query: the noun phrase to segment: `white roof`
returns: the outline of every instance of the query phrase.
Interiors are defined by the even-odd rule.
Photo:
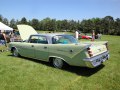
[[[31,34],[37,34],[36,30],[32,27],[28,25],[17,25],[21,38],[23,41],[26,40],[28,40]]]
[[[3,31],[8,30],[12,31],[14,29],[6,25],[1,22],[0,23],[0,30]]]

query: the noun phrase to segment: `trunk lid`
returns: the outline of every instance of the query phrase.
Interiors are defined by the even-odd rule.
[[[87,47],[87,51],[88,57],[93,57],[101,54],[109,50],[108,49],[107,43],[109,42],[105,41],[102,41],[98,42],[81,42],[83,43],[90,46]]]
[[[98,55],[107,51],[106,45],[92,45],[89,47],[91,50],[91,52],[93,55],[94,56]]]

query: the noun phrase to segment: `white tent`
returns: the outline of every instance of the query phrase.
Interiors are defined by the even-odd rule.
[[[1,22],[0,23],[0,30],[3,31],[13,31],[13,28],[10,27],[6,25]]]

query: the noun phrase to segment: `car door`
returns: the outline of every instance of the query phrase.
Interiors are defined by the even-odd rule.
[[[48,59],[49,53],[48,52],[49,48],[48,45],[49,47],[48,42],[46,36],[39,36],[39,38],[37,42],[38,43],[34,45],[35,49],[35,58],[38,59],[45,61],[49,60]]]
[[[19,50],[20,54],[23,56],[31,58],[35,58],[34,45],[34,43],[22,43],[22,44]]]
[[[37,35],[31,35],[29,41],[24,43],[25,42],[22,43],[20,51],[21,55],[26,57],[35,58],[35,47],[37,44],[39,36]]]

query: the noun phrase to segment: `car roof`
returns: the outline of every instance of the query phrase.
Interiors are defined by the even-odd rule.
[[[47,33],[43,34],[31,34],[34,35],[39,35],[48,37],[52,37],[58,35],[67,35],[67,34],[55,33]]]
[[[65,36],[69,34],[67,34],[55,33],[47,33],[43,34],[33,34],[30,36],[45,36],[47,38],[48,42],[48,44],[52,44],[52,37],[57,36],[55,35],[60,35],[64,36],[65,34]]]

